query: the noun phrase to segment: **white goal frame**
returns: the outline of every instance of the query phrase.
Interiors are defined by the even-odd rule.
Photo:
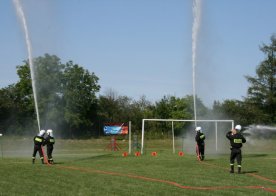
[[[174,132],[174,122],[215,122],[215,134],[216,152],[218,148],[218,140],[217,123],[220,122],[227,122],[231,123],[232,127],[233,130],[234,126],[234,120],[190,120],[172,119],[142,119],[142,129],[141,146],[141,154],[143,154],[144,148],[144,134],[145,122],[148,121],[166,122],[172,122],[172,128],[173,146],[173,153],[175,153],[175,149]]]

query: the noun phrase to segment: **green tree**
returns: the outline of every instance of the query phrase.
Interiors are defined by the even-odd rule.
[[[122,123],[126,123],[129,121],[133,121],[133,100],[130,98],[126,96],[118,95],[118,93],[112,89],[108,89],[105,93],[104,95],[100,95],[99,98],[99,107],[98,116],[100,124],[101,131],[104,124],[104,123],[111,122]]]
[[[99,95],[99,103],[98,118],[100,134],[102,133],[104,123],[109,122],[115,122],[126,123],[130,121],[132,122],[132,132],[136,132],[141,130],[142,120],[144,118],[153,117],[153,110],[154,106],[147,100],[145,96],[143,96],[137,101],[131,98],[126,96],[120,95],[112,89],[108,89],[104,95]]]
[[[17,66],[17,73],[20,79],[18,83],[9,86],[0,90],[0,104],[1,128],[5,133],[10,134],[20,134],[33,133],[37,128],[36,117],[34,112],[33,93],[32,95],[31,79],[27,61],[24,61],[24,65],[20,66]]]
[[[100,95],[99,98],[99,109],[98,113],[101,123],[111,122],[115,122],[119,120],[118,117],[119,108],[118,101],[118,93],[116,92],[112,89],[108,89],[105,93],[104,95]]]
[[[147,97],[143,95],[144,96],[141,96],[139,100],[135,101],[135,100],[132,102],[131,107],[129,111],[129,113],[132,123],[132,130],[137,131],[135,132],[142,130],[142,119],[147,118],[151,118],[153,117],[154,109],[155,108],[153,104],[145,98]]]
[[[209,114],[209,110],[208,109],[204,104],[201,99],[196,96],[196,103],[197,111],[195,112],[197,112],[196,116],[197,114],[197,119],[203,119],[207,117],[205,116]],[[191,118],[189,119],[194,119],[194,99],[192,95],[188,95],[183,98],[186,100],[187,104],[187,109],[186,109],[189,114],[191,114]],[[207,118],[209,118],[208,116]]]
[[[101,87],[97,84],[99,78],[93,73],[91,73],[71,61],[63,65],[57,56],[46,54],[45,55],[34,59],[35,73],[35,84],[37,91],[39,114],[40,114],[41,128],[46,129],[51,128],[55,130],[55,134],[70,137],[76,137],[93,134],[93,127],[97,112],[97,99],[96,94]],[[23,65],[17,67],[17,73],[19,77],[19,82],[6,88],[0,90],[0,108],[1,124],[1,128],[9,131],[9,133],[23,134],[27,132],[33,133],[37,131],[37,124],[35,112],[33,92],[31,82],[30,69],[28,61],[24,61]]]
[[[41,128],[46,129],[52,128],[50,129],[58,130],[64,122],[63,113],[64,113],[62,95],[62,79],[65,66],[61,63],[59,58],[54,55],[45,54],[44,56],[41,56],[34,59],[35,71],[36,85],[39,110],[41,126]]]
[[[156,102],[156,106],[154,111],[155,117],[155,118],[166,119],[193,119],[193,100],[192,96],[187,96],[183,98],[179,98],[172,96],[165,96],[158,102]],[[191,123],[186,122],[184,123],[179,123],[175,125],[175,133],[176,135],[181,133],[181,129],[190,125]],[[156,130],[160,130],[161,128],[162,132],[163,132],[170,129],[171,125],[165,122],[163,122],[156,126]],[[198,98],[197,102],[199,109],[199,113],[203,115],[205,112],[206,108],[201,101]]]
[[[34,60],[35,76],[35,86],[37,90],[38,105],[40,118],[41,128],[44,129],[50,128],[55,129],[59,126],[58,121],[62,115],[60,101],[61,99],[57,95],[60,90],[60,80],[62,73],[62,69],[63,67],[60,62],[59,58],[54,55],[45,54],[45,56],[36,58]],[[32,86],[31,79],[29,62],[23,60],[24,64],[20,66],[17,66],[17,73],[19,77],[19,81],[15,85],[15,89],[13,95],[15,98],[15,104],[18,108],[17,115],[17,122],[21,122],[19,124],[25,125],[26,129],[33,133],[37,131],[37,121],[35,113],[34,99]],[[26,130],[21,126],[21,130],[26,133]]]
[[[21,134],[32,133],[37,132],[38,127],[37,126],[37,121],[36,117],[34,99],[31,82],[31,76],[30,72],[29,63],[28,61],[23,61],[24,64],[21,66],[17,66],[17,73],[19,77],[19,82],[16,83],[15,86],[13,93],[13,97],[14,107],[16,107],[17,111],[15,115],[16,117],[15,126],[11,125],[12,129],[13,129],[12,132],[17,129],[16,135],[17,134]]]
[[[158,102],[156,102],[156,106],[155,117],[163,119],[191,119],[192,117],[192,113],[190,110],[190,101],[189,97],[182,98],[178,98],[174,96],[165,96]]]
[[[245,110],[245,105],[243,101],[235,100],[225,100],[225,101],[221,103],[217,101],[214,103],[213,108],[213,112],[216,119],[231,119],[235,121],[235,122],[239,124],[246,125],[249,123],[248,120],[247,116],[245,113],[249,110]]]
[[[62,92],[60,96],[62,96],[64,101],[64,118],[68,126],[68,133],[70,137],[89,135],[93,134],[91,131],[94,124],[96,120],[97,100],[96,93],[100,90],[100,86],[97,84],[99,79],[94,73],[90,73],[89,71],[84,69],[71,61],[66,64],[63,76],[62,88]]]
[[[251,86],[248,89],[248,95],[246,99],[247,103],[249,103],[255,108],[256,112],[261,112],[262,115],[261,120],[265,123],[275,123],[276,119],[276,59],[275,55],[276,51],[276,38],[274,34],[271,38],[271,44],[267,45],[263,44],[260,50],[264,53],[266,57],[258,66],[256,70],[256,77],[246,76],[246,77]]]
[[[20,99],[19,95],[16,90],[15,85],[11,85],[7,87],[0,90],[0,129],[2,133],[7,134],[22,134],[27,131],[26,128],[30,128],[30,124],[35,119],[31,119],[29,115],[27,110],[22,103],[26,100]]]

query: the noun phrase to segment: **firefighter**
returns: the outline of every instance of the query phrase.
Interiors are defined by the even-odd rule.
[[[241,171],[242,154],[241,149],[244,142],[245,144],[246,140],[242,134],[240,132],[242,128],[241,125],[236,125],[235,128],[230,131],[226,134],[226,136],[230,141],[231,148],[230,161],[230,173],[234,173],[234,166],[235,158],[237,161],[238,172],[240,175]]]
[[[33,140],[34,142],[34,148],[33,152],[32,161],[33,165],[35,163],[36,153],[39,152],[41,162],[42,162],[43,165],[44,163],[44,158],[42,150],[42,146],[44,145],[45,140],[43,136],[44,136],[45,132],[45,130],[41,130],[34,138]]]
[[[196,134],[195,138],[196,144],[196,150],[198,159],[202,161],[202,159],[203,161],[205,157],[204,153],[205,149],[205,144],[204,139],[205,141],[205,136],[202,132],[202,128],[201,127],[197,127],[195,128]]]
[[[45,140],[45,144],[47,145],[47,152],[48,162],[49,164],[53,164],[54,163],[53,159],[52,154],[54,147],[53,147],[55,143],[55,140],[53,136],[53,131],[50,129],[48,129],[47,132],[47,136]]]

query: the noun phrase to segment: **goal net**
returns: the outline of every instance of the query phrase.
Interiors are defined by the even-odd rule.
[[[217,152],[219,151],[219,147],[224,145],[227,142],[223,142],[224,144],[219,145],[219,139],[221,138],[225,139],[225,132],[230,130],[234,128],[234,120],[192,120],[170,119],[143,119],[142,122],[141,148],[141,154],[143,154],[145,149],[144,147],[145,145],[145,135],[149,132],[150,126],[149,124],[151,124],[154,122],[158,123],[162,122],[166,122],[170,124],[171,125],[172,147],[172,152],[175,153],[176,149],[176,137],[182,141],[183,144],[181,150],[183,150],[184,146],[184,144],[189,145],[185,141],[184,137],[178,134],[177,137],[175,134],[175,129],[176,125],[183,124],[187,123],[192,124],[194,123],[194,125],[201,126],[203,129],[204,134],[207,135],[208,141],[207,139],[208,147],[207,154],[208,150],[214,152],[212,151]],[[192,129],[191,126],[187,132],[186,130],[186,138],[189,137],[188,140],[191,145],[191,141],[194,147],[194,143],[195,145],[194,136],[195,136],[194,127]],[[223,148],[222,146],[221,149]]]

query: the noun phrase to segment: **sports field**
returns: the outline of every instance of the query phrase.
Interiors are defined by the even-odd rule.
[[[275,147],[270,148],[268,147],[276,143],[271,140],[265,152],[256,151],[252,152],[245,148],[243,159],[243,174],[229,174],[229,167],[228,154],[211,154],[206,156],[206,161],[201,162],[197,161],[195,155],[185,153],[184,156],[178,156],[178,150],[173,154],[168,140],[160,140],[146,141],[151,144],[146,146],[146,150],[144,154],[140,156],[130,155],[126,157],[122,156],[123,152],[127,152],[127,142],[121,141],[117,141],[122,150],[116,152],[112,152],[107,148],[109,140],[103,139],[79,140],[58,140],[53,154],[56,164],[52,165],[42,165],[38,159],[35,165],[31,164],[32,142],[30,139],[15,138],[11,138],[1,141],[3,157],[0,161],[0,195],[206,195],[276,195],[276,156]],[[152,156],[150,152],[157,152],[157,156]]]

